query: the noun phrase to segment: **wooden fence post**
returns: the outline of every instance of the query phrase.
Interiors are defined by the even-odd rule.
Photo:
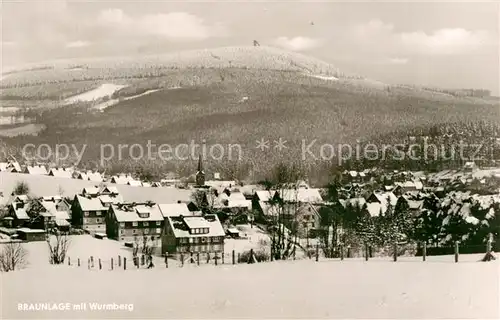
[[[100,257],[99,259],[99,267],[100,271],[102,269],[102,265]]]
[[[167,269],[168,267],[168,252],[165,252],[165,263]]]
[[[250,250],[250,255],[248,264],[249,263],[253,263],[254,252],[252,247]]]
[[[193,252],[190,252],[190,263],[193,263],[193,259],[194,261],[193,256]]]
[[[457,240],[455,243],[455,263],[457,263],[459,258],[459,243]]]
[[[216,251],[214,258],[215,264],[217,267],[218,263],[218,256]]]
[[[350,258],[351,256],[351,250],[350,246],[348,246],[347,251],[347,258]]]
[[[80,267],[80,258],[78,258],[77,261],[78,267]]]
[[[91,266],[91,268],[94,268],[94,260],[92,255],[90,258]]]
[[[239,252],[237,258],[237,263],[239,264],[241,261],[241,255]]]
[[[181,266],[184,266],[184,257],[182,253],[180,254]]]
[[[394,262],[397,262],[398,254],[397,249],[398,251],[398,247],[397,242],[394,242],[393,247],[394,252],[393,253],[393,258]]]
[[[226,252],[222,251],[221,256],[221,263],[224,264],[225,262],[225,253]]]
[[[488,240],[487,243],[486,249],[486,253],[490,253],[492,250],[492,244],[491,240]]]
[[[319,244],[316,244],[316,263],[319,259]]]
[[[88,260],[88,269],[90,270],[91,269],[90,258]]]
[[[211,253],[207,252],[207,264],[211,263],[210,262],[210,254]]]
[[[68,265],[71,266],[71,260],[69,256],[68,257]]]
[[[197,264],[199,267],[200,263],[200,252],[197,252]]]
[[[365,243],[365,260],[368,261],[369,257],[369,247],[368,243]]]
[[[118,255],[118,267],[121,267],[121,257],[122,256]]]
[[[296,245],[294,245],[293,250],[293,260],[296,260]]]
[[[340,245],[340,257],[341,261],[344,260],[344,252],[343,245]]]
[[[235,250],[232,250],[232,263],[234,266],[235,262]]]
[[[127,261],[126,257],[124,257],[123,262],[123,266],[125,271],[126,269],[126,261]]]
[[[111,270],[115,269],[114,268],[114,262],[112,257],[111,259]]]
[[[427,251],[427,246],[425,241],[423,244],[422,253],[423,260],[425,263],[426,259]]]

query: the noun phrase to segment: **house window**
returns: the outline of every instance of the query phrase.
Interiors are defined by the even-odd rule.
[[[161,234],[161,228],[156,228],[156,232],[157,234]]]
[[[143,221],[143,226],[149,226],[149,222],[145,221],[144,223]]]
[[[124,230],[120,230],[120,234],[123,235],[124,234]]]
[[[120,223],[120,227],[123,228],[125,227],[125,223],[121,222],[123,223]]]
[[[96,223],[101,223],[101,219],[99,218],[97,218],[96,221]]]
[[[124,238],[122,236],[121,241],[124,241]]]
[[[134,228],[132,231],[133,234],[136,234],[137,232],[136,228],[135,230]]]
[[[101,214],[101,211],[96,211],[96,215],[99,216],[101,216],[102,212]]]
[[[207,242],[207,238],[206,237],[202,237],[201,240],[202,243],[206,243]]]
[[[84,214],[84,216],[88,217],[89,216],[89,212],[87,211],[85,211]]]
[[[149,229],[144,229],[144,234],[149,234]]]
[[[136,227],[137,225],[138,227],[138,222],[137,221],[133,221],[132,224],[132,226]]]
[[[189,243],[193,243],[193,241],[194,243],[193,238],[189,238]]]
[[[156,226],[161,226],[161,221],[156,221]]]

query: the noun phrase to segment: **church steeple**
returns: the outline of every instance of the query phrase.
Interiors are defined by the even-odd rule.
[[[203,168],[202,156],[200,153],[198,163],[198,169],[196,175],[196,185],[199,186],[204,186],[205,184],[205,174]]]

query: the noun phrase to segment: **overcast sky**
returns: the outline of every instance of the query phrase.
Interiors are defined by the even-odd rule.
[[[412,83],[448,87],[468,87],[487,88],[499,95],[499,4],[494,2],[464,3],[457,2],[439,3],[426,2],[382,3],[314,2],[299,1],[249,2],[206,2],[188,3],[165,1],[87,1],[31,0],[26,2],[2,0],[0,10],[2,67],[14,66],[26,63],[64,58],[90,57],[160,53],[188,49],[223,46],[250,45],[255,38],[263,45],[277,46],[317,57],[332,63],[344,70],[391,83]]]

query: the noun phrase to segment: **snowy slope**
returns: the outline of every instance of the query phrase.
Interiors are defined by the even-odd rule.
[[[448,263],[429,261],[425,263],[413,260],[395,263],[388,260],[355,260],[314,262],[313,260],[265,263],[256,265],[218,266],[140,270],[90,271],[84,268],[52,268],[41,272],[31,269],[2,275],[2,317],[11,319],[18,318],[105,318],[240,318],[387,318],[391,319],[418,318],[498,318],[498,263],[463,262],[456,264],[452,262],[452,257],[444,257]],[[133,304],[133,311],[45,311],[37,313],[17,311],[17,304],[30,302],[109,303]]]

